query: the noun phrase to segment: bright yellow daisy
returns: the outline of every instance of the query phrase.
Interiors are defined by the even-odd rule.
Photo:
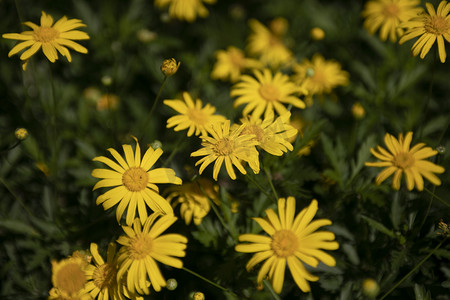
[[[371,148],[370,152],[382,162],[366,162],[364,165],[374,167],[386,167],[376,178],[376,184],[380,184],[391,175],[394,174],[392,182],[393,189],[400,190],[402,173],[406,175],[406,181],[408,190],[412,190],[416,186],[419,191],[423,191],[424,185],[422,176],[429,180],[433,185],[441,185],[441,180],[432,173],[442,173],[446,170],[444,168],[424,159],[436,155],[438,152],[430,147],[425,147],[424,143],[417,144],[410,148],[413,132],[408,132],[405,137],[400,133],[398,140],[393,136],[387,133],[385,135],[385,143],[389,151],[379,146],[375,149]]]
[[[93,190],[104,187],[111,187],[112,189],[99,196],[96,201],[97,205],[102,204],[105,211],[119,203],[116,212],[116,218],[119,223],[122,216],[127,207],[126,224],[131,225],[134,221],[137,208],[142,223],[147,219],[147,205],[152,211],[167,214],[173,214],[172,206],[162,197],[158,194],[159,190],[156,184],[161,183],[181,184],[182,180],[176,176],[175,172],[169,168],[161,168],[151,169],[163,152],[160,148],[154,150],[149,146],[141,160],[141,152],[138,141],[134,138],[136,142],[136,149],[134,154],[131,145],[123,145],[123,149],[125,154],[125,159],[114,149],[110,148],[108,150],[119,164],[104,156],[95,157],[92,161],[98,161],[103,163],[112,169],[94,169],[91,176],[102,179],[94,185]]]
[[[285,34],[288,25],[286,20],[282,18],[277,18],[270,23],[271,30],[253,18],[249,21],[249,25],[252,31],[248,38],[247,50],[252,55],[259,57],[260,61],[265,65],[275,68],[288,64],[293,58],[292,52],[286,47],[282,40],[284,34]]]
[[[21,33],[9,33],[1,35],[4,38],[24,41],[12,48],[8,55],[9,57],[29,47],[31,47],[20,55],[20,59],[24,61],[23,68],[25,71],[29,58],[33,55],[41,48],[45,56],[53,63],[58,59],[58,52],[70,62],[73,60],[67,47],[81,53],[87,53],[89,50],[72,40],[85,40],[90,38],[85,32],[73,29],[86,26],[81,20],[75,19],[68,20],[65,16],[53,24],[54,20],[51,16],[42,11],[42,15],[40,21],[41,27],[31,22],[23,23],[34,30],[30,31],[25,31]]]
[[[401,22],[405,22],[418,15],[423,10],[417,6],[421,3],[419,0],[373,0],[367,2],[361,15],[365,18],[363,25],[372,35],[380,28],[380,39],[385,42],[388,36],[391,42],[396,42],[397,37],[401,37],[404,31],[399,25]]]
[[[450,4],[445,1],[440,1],[436,12],[432,4],[426,2],[426,6],[428,13],[425,12],[414,18],[399,25],[408,29],[399,41],[399,45],[413,38],[420,36],[416,42],[412,45],[412,55],[417,56],[420,52],[420,58],[423,59],[437,40],[439,56],[442,63],[444,63],[446,59],[446,52],[444,39],[448,42],[450,42]]]
[[[236,82],[239,78],[244,70],[254,68],[259,68],[263,65],[258,61],[250,58],[246,58],[243,51],[233,46],[229,46],[226,51],[224,50],[220,50],[216,52],[216,57],[217,61],[215,64],[211,73],[211,78],[226,81]]]
[[[241,119],[242,124],[246,124],[246,126],[240,135],[251,134],[255,135],[255,140],[259,143],[258,146],[270,154],[277,156],[281,156],[288,151],[292,151],[293,147],[289,140],[293,137],[295,137],[298,131],[294,127],[289,124],[290,117],[291,115],[289,111],[274,120],[274,115],[269,113],[269,116],[263,120],[252,116]]]
[[[219,203],[218,191],[219,187],[209,180],[205,178],[200,178],[194,182],[186,183],[180,186],[170,187],[165,191],[169,193],[166,199],[170,202],[176,198],[173,204],[174,207],[180,203],[180,213],[186,224],[189,225],[193,219],[195,225],[199,225],[204,217],[210,212],[210,200],[212,200],[216,203]]]
[[[328,93],[337,86],[344,86],[348,84],[349,80],[349,74],[341,69],[341,65],[337,62],[333,60],[326,60],[319,54],[315,54],[311,61],[305,59],[299,64],[295,64],[293,68],[293,73],[292,80],[306,89],[308,93],[306,100],[308,104],[312,104],[312,97],[315,95],[320,95]]]
[[[212,4],[216,2],[216,0],[155,0],[154,5],[161,8],[169,6],[169,14],[171,18],[193,22],[197,17],[206,17],[210,14],[207,9],[202,3]]]
[[[278,199],[278,217],[272,208],[266,210],[267,219],[253,218],[268,235],[244,234],[239,236],[239,242],[249,242],[245,244],[238,244],[234,249],[239,252],[255,253],[245,267],[249,272],[255,265],[265,260],[257,276],[257,282],[260,286],[267,275],[268,276],[276,293],[280,293],[284,284],[285,269],[287,265],[294,280],[300,289],[304,292],[310,291],[309,281],[318,281],[318,277],[311,274],[304,268],[303,262],[315,268],[321,262],[329,266],[335,266],[336,262],[334,258],[320,249],[331,250],[338,249],[339,245],[335,240],[334,233],[327,231],[315,231],[320,227],[333,224],[327,219],[312,220],[318,210],[318,204],[316,200],[312,200],[311,204],[300,212],[294,219],[295,211],[295,197]]]
[[[118,261],[119,267],[117,275],[118,279],[125,278],[127,287],[131,294],[149,294],[148,279],[156,292],[160,291],[162,287],[166,287],[166,282],[159,269],[156,262],[157,261],[175,268],[182,268],[183,264],[181,260],[174,257],[184,257],[186,248],[187,238],[179,234],[172,234],[160,235],[178,219],[172,215],[161,215],[158,213],[152,213],[143,224],[137,219],[133,222],[133,227],[123,226],[122,227],[126,235],[119,237],[117,242],[122,245],[118,253]]]
[[[276,71],[274,77],[268,68],[263,70],[255,70],[253,75],[257,78],[247,75],[241,76],[241,81],[233,86],[230,93],[231,97],[237,97],[234,103],[234,108],[247,103],[243,111],[243,115],[245,116],[252,112],[252,116],[259,118],[264,112],[264,118],[267,118],[270,114],[274,114],[274,109],[278,115],[282,115],[288,111],[282,103],[290,104],[299,108],[305,108],[305,103],[296,95],[307,94],[307,91],[302,87],[291,82],[288,76]]]
[[[173,131],[178,131],[188,129],[187,136],[192,136],[192,134],[199,135],[208,135],[205,128],[217,122],[223,122],[227,119],[220,115],[215,115],[216,108],[208,103],[202,108],[202,102],[199,98],[194,102],[189,93],[183,91],[182,100],[176,99],[168,99],[163,101],[163,103],[180,113],[180,115],[173,116],[167,120],[167,128],[175,127]]]
[[[236,176],[233,165],[243,174],[247,173],[241,161],[247,162],[255,174],[259,173],[259,159],[258,152],[255,147],[259,143],[253,139],[255,135],[240,135],[245,126],[243,125],[236,129],[230,131],[230,120],[223,123],[216,123],[207,130],[212,136],[201,136],[203,149],[202,148],[190,154],[194,157],[199,156],[205,156],[196,162],[195,166],[201,164],[198,174],[201,174],[208,165],[214,162],[213,177],[216,181],[223,162],[225,162],[227,172],[231,179],[235,180]]]
[[[53,287],[49,292],[49,300],[70,299],[88,300],[92,299],[88,292],[84,288],[87,281],[86,269],[88,264],[86,260],[78,256],[63,259],[59,261],[54,260],[51,262],[52,266],[52,281]]]

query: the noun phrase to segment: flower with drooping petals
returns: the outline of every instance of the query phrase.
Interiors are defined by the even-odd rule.
[[[221,50],[217,51],[216,56],[217,61],[215,64],[211,73],[211,78],[215,79],[219,79],[224,81],[228,80],[232,82],[236,82],[239,78],[244,70],[254,68],[259,68],[263,65],[259,61],[245,57],[243,51],[233,46],[229,46],[226,50]]]
[[[155,0],[154,5],[161,8],[169,6],[169,14],[171,18],[173,18],[190,22],[193,22],[198,16],[203,18],[209,15],[207,8],[202,3],[212,4],[216,2],[216,0]]]

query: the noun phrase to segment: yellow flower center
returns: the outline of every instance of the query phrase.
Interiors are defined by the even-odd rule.
[[[206,124],[208,119],[205,113],[200,109],[189,109],[187,113],[188,118],[193,122],[198,125],[202,125],[202,126]]]
[[[130,191],[135,192],[143,190],[146,188],[148,181],[148,174],[140,167],[131,167],[130,169],[126,170],[122,177],[122,181],[124,186]]]
[[[68,295],[78,293],[82,289],[85,284],[86,280],[86,276],[79,263],[75,262],[69,262],[60,269],[56,275],[55,283],[55,287],[59,288],[60,290],[68,293]]]
[[[214,149],[216,153],[217,154],[221,156],[226,156],[232,153],[234,149],[234,141],[233,141],[228,138],[223,138],[215,144],[215,149]]]
[[[139,260],[149,256],[152,251],[153,247],[153,242],[151,238],[147,235],[143,234],[137,234],[132,240],[129,246],[129,255],[131,258],[135,260]]]
[[[396,18],[399,14],[400,10],[398,6],[395,4],[388,4],[384,6],[382,12],[385,16],[385,17],[390,18]]]
[[[431,33],[435,35],[441,35],[448,32],[450,28],[450,22],[447,21],[444,17],[438,16],[432,16],[428,18],[427,19],[424,26],[426,32]]]
[[[93,273],[93,281],[96,286],[101,290],[107,288],[113,287],[115,285],[116,281],[116,274],[117,272],[115,266],[107,263],[106,263],[102,265],[98,267],[97,267]]]
[[[233,51],[229,53],[229,58],[232,64],[233,65],[240,69],[241,69],[244,67],[245,63],[245,58],[243,54],[237,51]]]
[[[59,32],[53,28],[51,27],[38,27],[38,28],[34,30],[34,39],[39,42],[44,43],[50,42],[58,38],[59,36]]]
[[[253,134],[255,135],[255,139],[259,142],[262,142],[264,138],[264,133],[263,129],[259,126],[255,124],[250,124],[252,125],[247,125],[241,133],[241,135],[249,134]]]
[[[280,230],[275,232],[272,238],[271,247],[272,249],[278,257],[287,257],[293,255],[298,248],[298,240],[295,234],[290,230]]]
[[[267,83],[266,84],[262,84],[259,88],[259,93],[263,99],[264,98],[267,101],[273,102],[278,101],[280,97],[280,93],[277,87],[276,88],[273,84]]]
[[[394,157],[393,164],[399,168],[403,169],[407,169],[414,165],[414,160],[415,162],[413,155],[407,152],[400,152]]]
[[[325,73],[320,70],[315,69],[314,72],[313,77],[312,75],[311,80],[318,84],[324,85],[326,82],[326,77]]]

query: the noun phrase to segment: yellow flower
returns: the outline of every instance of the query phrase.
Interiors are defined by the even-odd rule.
[[[178,219],[172,215],[161,215],[158,213],[152,213],[143,224],[137,218],[133,224],[133,228],[128,226],[122,226],[126,235],[120,237],[117,241],[122,246],[118,253],[118,261],[119,267],[117,275],[118,280],[125,276],[128,290],[132,294],[149,294],[149,290],[147,280],[149,279],[155,291],[160,291],[162,287],[166,286],[166,282],[159,269],[156,262],[157,261],[175,268],[182,268],[183,264],[181,260],[173,257],[184,257],[186,248],[187,238],[178,234],[172,234],[160,235]],[[161,217],[156,221],[159,216]]]
[[[255,19],[252,19],[248,22],[252,32],[248,38],[247,50],[252,55],[258,56],[263,64],[276,68],[282,65],[289,63],[292,59],[292,52],[283,44],[282,38],[287,28],[287,20],[280,18],[272,21],[272,31]]]
[[[70,53],[66,46],[80,53],[86,53],[89,51],[85,48],[72,40],[85,40],[90,38],[85,32],[77,30],[72,30],[77,28],[86,26],[81,20],[75,19],[68,20],[65,16],[60,19],[53,25],[53,17],[43,12],[40,21],[41,27],[31,22],[23,23],[34,30],[32,31],[25,31],[19,34],[13,33],[3,34],[2,37],[8,39],[22,40],[23,41],[15,46],[8,54],[9,57],[28,47],[29,49],[22,53],[20,59],[24,61],[23,68],[25,71],[29,58],[33,55],[41,48],[45,56],[53,63],[58,59],[58,52],[70,62],[72,61]]]
[[[192,134],[199,135],[208,135],[205,128],[216,122],[223,122],[227,119],[220,115],[214,115],[216,108],[208,103],[203,108],[201,99],[196,99],[195,104],[188,92],[183,92],[182,97],[183,100],[174,99],[170,100],[171,99],[164,100],[164,104],[170,107],[180,113],[180,115],[174,116],[167,120],[167,129],[176,126],[173,131],[180,131],[189,128],[186,136],[192,136]]]
[[[338,62],[331,60],[325,60],[320,54],[315,54],[310,62],[307,58],[300,64],[296,64],[293,68],[294,74],[292,78],[295,83],[300,84],[308,91],[308,103],[311,103],[312,95],[321,95],[325,93],[330,93],[332,89],[339,85],[343,86],[348,84],[348,80],[349,74],[345,71],[341,70],[341,66]]]
[[[113,94],[104,94],[98,99],[97,104],[97,110],[99,111],[110,110],[114,110],[118,107],[120,99],[117,95]]]
[[[169,77],[175,74],[177,71],[180,65],[180,62],[178,62],[173,58],[169,59],[165,59],[162,64],[160,68],[162,73],[165,75],[163,76]]]
[[[365,18],[363,25],[372,35],[380,28],[380,39],[385,42],[388,36],[391,42],[396,42],[397,37],[401,37],[404,31],[399,25],[401,22],[405,22],[418,15],[423,10],[416,6],[420,4],[420,0],[375,0],[367,2],[361,15]]]
[[[200,164],[199,174],[201,174],[208,165],[215,161],[213,172],[213,177],[216,181],[223,162],[225,162],[226,169],[231,179],[236,180],[236,175],[233,166],[234,164],[242,174],[246,174],[246,170],[240,161],[248,162],[254,173],[259,173],[259,159],[258,152],[255,147],[259,143],[253,139],[255,135],[240,135],[245,126],[245,124],[234,130],[230,131],[230,121],[228,120],[224,123],[216,123],[208,130],[212,137],[206,136],[201,136],[203,148],[191,153],[191,156],[206,156],[196,162],[196,166]]]
[[[174,208],[178,204],[180,204],[180,213],[185,222],[188,226],[193,218],[195,225],[199,225],[204,217],[210,212],[210,206],[209,199],[219,204],[218,191],[218,186],[213,184],[212,182],[204,178],[199,178],[197,181],[183,184],[184,185],[171,187],[165,191],[169,193],[166,198],[170,203],[174,198],[178,198],[173,204]]]
[[[256,79],[248,75],[241,76],[241,81],[233,86],[230,95],[237,98],[234,103],[234,108],[247,103],[243,111],[244,116],[248,115],[252,110],[254,117],[258,118],[265,112],[264,118],[268,118],[269,114],[274,114],[274,109],[278,115],[282,115],[288,111],[282,103],[290,104],[301,109],[305,107],[305,103],[296,96],[296,94],[307,94],[306,90],[290,81],[288,76],[278,72],[273,76],[269,68],[262,71],[256,69],[254,72]]]
[[[162,197],[158,193],[159,190],[156,184],[161,183],[182,184],[181,179],[177,177],[172,169],[168,168],[161,168],[151,169],[163,152],[160,147],[155,150],[148,148],[141,160],[141,152],[138,141],[134,138],[136,142],[136,150],[134,154],[131,145],[123,145],[123,149],[125,154],[125,159],[114,149],[110,148],[109,151],[119,164],[108,158],[103,156],[96,157],[92,160],[104,163],[112,169],[94,169],[91,176],[102,179],[94,186],[93,190],[103,187],[114,187],[105,193],[99,196],[96,201],[97,205],[102,204],[105,211],[117,204],[116,216],[118,223],[127,207],[126,225],[131,225],[135,218],[137,208],[142,223],[147,219],[147,205],[152,211],[167,214],[173,214],[172,206]]]
[[[274,120],[274,114],[270,115],[262,121],[262,119],[253,117],[253,116],[241,119],[242,124],[246,124],[246,126],[241,133],[241,135],[250,134],[256,135],[254,139],[260,144],[257,145],[267,152],[273,155],[280,156],[288,151],[292,151],[293,147],[289,140],[293,137],[295,137],[298,131],[294,127],[289,124],[290,112],[286,112],[286,113]]]
[[[417,144],[410,149],[413,133],[409,131],[404,138],[400,133],[398,140],[387,132],[384,139],[389,152],[378,145],[376,150],[371,148],[371,153],[376,157],[383,161],[379,162],[366,162],[364,165],[374,167],[386,167],[376,178],[376,184],[380,184],[391,175],[394,174],[392,184],[394,189],[399,190],[400,188],[402,174],[405,173],[407,186],[408,190],[412,190],[416,186],[419,191],[423,191],[424,185],[422,176],[429,180],[433,185],[440,185],[442,181],[432,173],[443,173],[446,169],[423,159],[436,155],[438,152],[430,147],[425,147],[424,143]]]
[[[416,42],[412,45],[412,55],[417,56],[420,52],[420,58],[424,58],[431,48],[433,44],[437,41],[440,60],[443,64],[445,62],[446,58],[445,44],[444,39],[448,42],[450,42],[450,4],[445,1],[441,1],[436,12],[434,9],[433,5],[426,2],[426,6],[428,13],[424,12],[420,15],[404,23],[400,24],[400,27],[408,28],[403,36],[399,39],[399,44],[402,44],[407,41],[418,36],[420,36]]]
[[[202,17],[207,17],[209,13],[203,3],[212,4],[216,2],[216,0],[155,0],[154,4],[158,7],[162,8],[169,5],[169,14],[171,18],[174,18],[191,22],[195,21],[197,16]]]
[[[265,260],[257,276],[257,285],[261,285],[264,278],[268,276],[276,293],[280,293],[283,285],[286,264],[288,267],[294,280],[300,289],[304,292],[310,291],[309,281],[318,281],[318,277],[311,274],[304,268],[303,262],[315,268],[320,261],[329,266],[335,266],[336,262],[334,258],[320,249],[331,250],[338,249],[339,245],[335,240],[335,236],[332,232],[324,231],[314,232],[320,227],[333,224],[329,219],[320,219],[311,222],[318,209],[318,204],[315,199],[295,217],[295,197],[278,199],[278,217],[272,208],[266,210],[267,219],[253,218],[269,236],[252,234],[244,234],[239,236],[239,242],[249,242],[245,244],[238,244],[234,249],[239,252],[250,253],[256,252],[245,267],[249,272],[255,265]]]
[[[360,119],[364,118],[364,117],[366,113],[364,108],[361,104],[360,102],[355,102],[352,106],[351,110],[353,115],[356,119]]]
[[[260,68],[262,64],[258,61],[253,59],[246,58],[242,50],[232,46],[229,46],[226,51],[224,50],[220,50],[216,52],[216,57],[217,61],[215,64],[211,73],[211,78],[215,79],[219,79],[224,81],[229,80],[232,82],[236,82],[239,78],[241,74],[245,69],[254,68]]]
[[[324,39],[325,35],[325,34],[324,30],[318,27],[315,27],[311,29],[310,34],[311,38],[314,40],[318,41]]]
[[[87,281],[86,270],[87,262],[80,257],[70,257],[58,261],[52,260],[52,281],[53,287],[49,293],[49,300],[64,299],[76,299],[85,300],[92,299],[88,292],[84,288],[85,284]]]

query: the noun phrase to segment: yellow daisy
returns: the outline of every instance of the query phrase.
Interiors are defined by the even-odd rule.
[[[306,90],[290,81],[288,76],[278,72],[273,76],[269,69],[265,69],[261,71],[256,69],[254,72],[255,78],[248,75],[241,76],[241,81],[233,86],[230,95],[237,98],[234,103],[234,108],[247,103],[243,111],[244,116],[248,115],[253,110],[252,116],[258,118],[263,114],[266,119],[270,114],[274,114],[274,109],[280,116],[287,112],[286,108],[282,103],[290,104],[301,109],[305,107],[305,103],[296,96],[298,94],[307,94]]]
[[[203,3],[212,4],[216,2],[216,0],[155,0],[154,5],[161,8],[169,6],[169,14],[171,18],[173,18],[190,22],[194,22],[197,16],[202,17],[208,17],[209,13]]]
[[[292,80],[306,89],[308,93],[306,100],[308,104],[312,104],[312,97],[315,95],[321,95],[326,93],[330,93],[332,89],[338,86],[344,86],[348,84],[349,78],[349,74],[341,69],[341,65],[337,62],[332,60],[325,60],[320,54],[315,54],[310,62],[307,58],[300,64],[295,64],[293,68],[293,73]]]
[[[30,31],[25,31],[21,33],[9,33],[1,35],[4,38],[24,41],[12,48],[8,55],[10,57],[15,54],[28,47],[29,49],[22,53],[20,59],[24,61],[23,68],[25,71],[29,58],[33,55],[41,48],[45,56],[53,63],[58,59],[58,52],[70,62],[72,61],[70,53],[66,46],[80,53],[88,53],[87,49],[72,40],[85,40],[90,38],[85,32],[77,30],[72,30],[77,28],[86,26],[81,20],[75,19],[68,20],[65,16],[53,24],[53,18],[42,11],[41,21],[40,19],[41,27],[31,22],[23,23],[34,30]]]
[[[258,56],[261,62],[265,65],[275,68],[277,68],[290,62],[293,56],[291,51],[286,47],[282,40],[283,35],[284,35],[288,25],[286,20],[282,18],[279,18],[272,21],[270,26],[272,30],[269,29],[258,21],[254,19],[249,20],[249,25],[252,31],[248,38],[247,50],[252,55]]]
[[[274,115],[269,114],[269,116],[263,120],[262,119],[253,117],[253,116],[241,119],[242,124],[246,124],[246,126],[240,135],[251,134],[255,135],[255,139],[259,144],[257,145],[267,152],[273,155],[280,156],[288,151],[292,151],[293,147],[289,140],[293,137],[295,137],[298,131],[294,127],[289,124],[290,112],[286,112],[286,113],[274,120]]]
[[[180,115],[174,116],[167,120],[167,129],[176,126],[173,131],[178,131],[188,129],[187,136],[192,136],[192,134],[199,135],[207,135],[206,127],[217,122],[223,122],[227,119],[220,115],[215,115],[216,108],[208,103],[203,108],[201,99],[196,99],[195,104],[188,92],[183,92],[182,97],[183,100],[175,99],[171,99],[164,100],[164,104],[170,107],[180,113]]]
[[[117,275],[117,279],[126,278],[127,287],[131,294],[149,294],[149,290],[147,280],[149,280],[155,291],[160,291],[162,287],[166,286],[166,282],[159,269],[156,262],[157,261],[175,268],[182,268],[183,264],[181,260],[173,257],[184,257],[186,248],[187,238],[178,234],[172,234],[160,235],[178,219],[172,215],[161,215],[158,213],[152,213],[143,224],[137,219],[133,222],[133,227],[123,226],[122,227],[126,235],[119,237],[117,242],[122,245],[118,253],[118,261],[119,267]],[[156,221],[159,216],[160,218]]]
[[[412,190],[416,186],[419,191],[423,191],[424,185],[422,176],[429,180],[433,185],[440,185],[442,181],[432,173],[443,173],[446,169],[423,159],[435,156],[438,152],[430,147],[425,147],[424,143],[417,144],[410,148],[413,132],[408,132],[405,137],[400,133],[398,140],[387,132],[384,139],[389,152],[378,145],[376,150],[371,147],[371,153],[376,157],[383,161],[379,162],[366,162],[364,165],[374,167],[386,167],[376,178],[376,184],[380,184],[391,175],[394,174],[392,184],[394,189],[398,190],[400,189],[402,173],[405,173],[407,186],[408,190]]]
[[[230,131],[230,120],[225,121],[227,122],[214,124],[209,130],[211,137],[207,136],[201,136],[203,149],[202,148],[190,154],[194,157],[199,156],[206,156],[196,162],[195,166],[201,164],[198,174],[201,174],[208,165],[215,161],[213,172],[213,177],[216,181],[223,162],[225,162],[227,172],[231,179],[236,180],[236,175],[233,166],[234,164],[242,174],[246,174],[246,170],[240,161],[248,162],[255,174],[259,173],[259,159],[258,152],[255,147],[259,143],[253,139],[254,135],[240,135],[245,126],[243,125],[236,129]]]
[[[257,60],[246,58],[242,50],[232,46],[229,46],[226,51],[224,50],[220,50],[216,52],[216,57],[217,61],[215,64],[211,73],[211,78],[226,81],[236,82],[239,78],[244,70],[251,68],[259,68],[263,65]]]
[[[405,22],[418,15],[423,10],[417,6],[420,4],[420,0],[375,0],[367,2],[361,15],[365,18],[363,25],[372,35],[380,28],[380,39],[385,42],[388,36],[391,42],[396,42],[397,37],[401,37],[404,31],[399,25],[401,22]]]
[[[125,154],[125,159],[114,149],[110,148],[109,151],[119,164],[108,158],[103,156],[96,157],[92,160],[104,163],[112,169],[94,169],[91,176],[102,179],[94,186],[93,190],[104,187],[114,187],[105,193],[99,196],[96,201],[97,205],[102,204],[105,211],[117,204],[116,216],[118,223],[127,207],[126,225],[131,225],[135,218],[137,208],[142,223],[147,219],[147,206],[153,211],[165,214],[173,214],[172,206],[162,197],[158,193],[159,190],[156,184],[161,183],[182,184],[181,179],[177,177],[174,171],[169,168],[161,168],[151,169],[163,152],[160,148],[154,150],[149,146],[141,160],[141,153],[138,141],[134,138],[136,142],[136,150],[134,154],[131,145],[123,145],[123,149]]]
[[[88,292],[84,288],[87,281],[86,268],[88,264],[85,260],[80,257],[76,256],[63,259],[59,261],[54,260],[51,262],[52,266],[52,281],[53,287],[49,292],[49,300],[64,299],[72,299],[87,300],[92,299]]]
[[[250,253],[256,252],[245,267],[249,272],[255,265],[265,260],[257,276],[257,282],[260,286],[267,275],[268,276],[276,293],[280,293],[283,286],[286,264],[288,267],[294,280],[300,289],[304,292],[310,291],[309,281],[318,281],[318,277],[311,274],[304,268],[303,262],[315,268],[320,261],[329,266],[335,266],[336,262],[334,258],[320,249],[331,250],[338,249],[339,245],[335,240],[335,236],[332,232],[324,231],[315,232],[320,227],[333,224],[327,219],[312,220],[318,210],[318,204],[315,199],[295,217],[295,197],[278,199],[278,217],[272,208],[266,210],[267,219],[253,218],[268,235],[244,234],[239,236],[239,242],[249,242],[245,244],[238,244],[234,249],[239,252]]]
[[[417,56],[420,52],[420,58],[424,58],[431,48],[433,44],[437,41],[439,55],[441,63],[444,63],[446,59],[446,52],[444,39],[448,42],[450,42],[450,4],[445,1],[440,1],[436,12],[432,4],[426,2],[426,6],[428,13],[425,12],[410,20],[401,24],[400,27],[408,28],[403,36],[399,39],[399,44],[402,44],[407,41],[418,36],[420,36],[416,42],[412,45],[412,55]]]
[[[167,189],[168,195],[166,198],[170,203],[175,198],[177,199],[173,203],[173,207],[180,203],[180,213],[185,221],[186,225],[189,225],[193,219],[195,225],[199,225],[204,217],[209,213],[210,207],[209,198],[219,204],[218,191],[219,187],[208,180],[204,178],[200,178],[194,182],[186,183],[180,186],[171,187]]]

